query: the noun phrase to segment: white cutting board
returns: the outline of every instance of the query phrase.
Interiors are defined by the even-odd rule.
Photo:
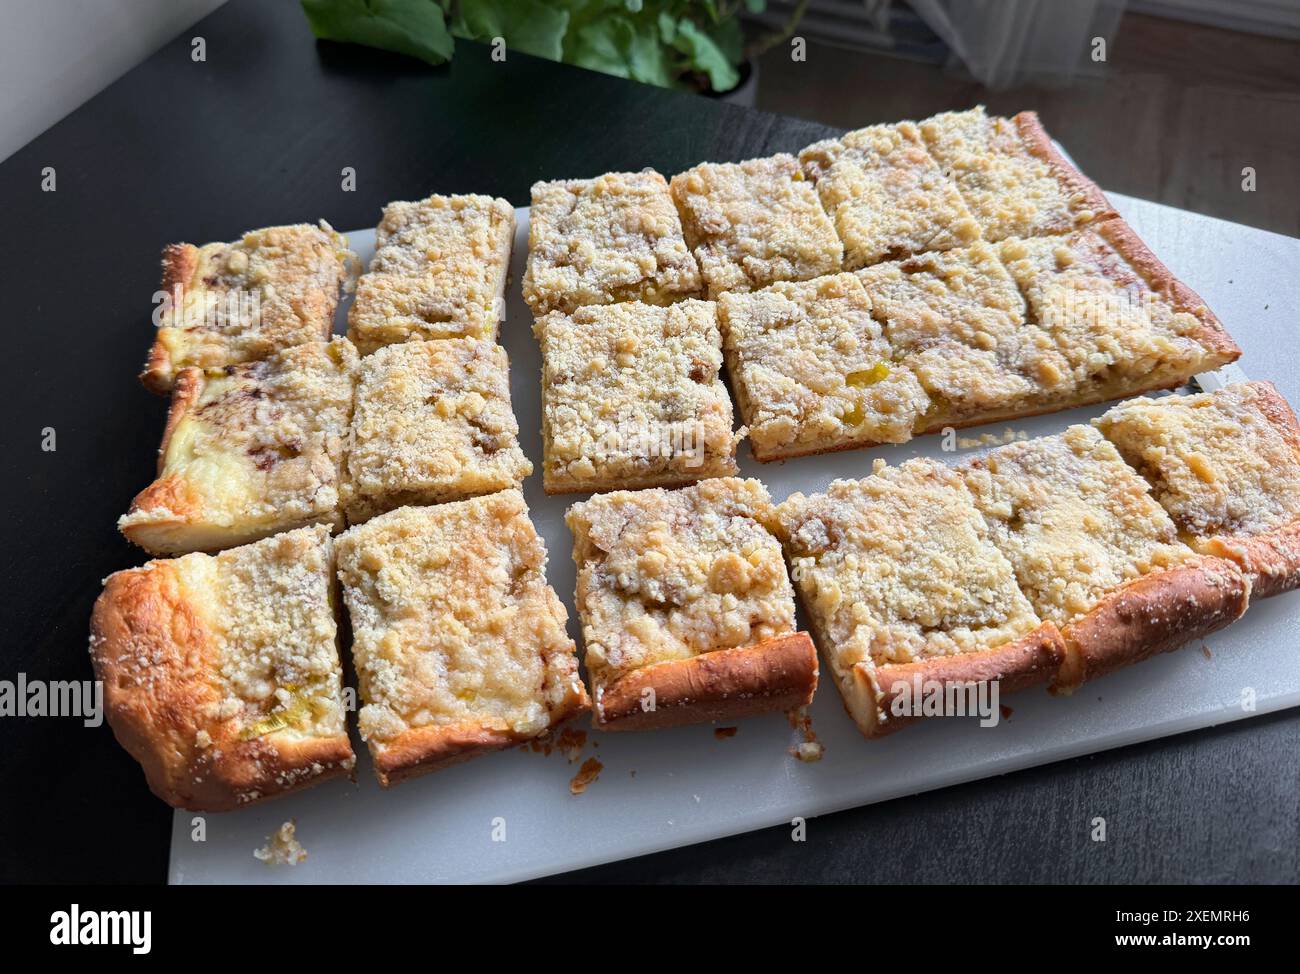
[[[877,742],[866,742],[849,719],[826,668],[810,714],[826,753],[819,763],[800,763],[786,750],[803,738],[778,714],[741,721],[736,736],[719,741],[709,725],[639,733],[589,734],[581,755],[572,765],[558,749],[549,755],[522,750],[493,754],[381,792],[359,739],[356,783],[336,780],[291,797],[231,813],[206,815],[206,839],[194,842],[194,813],[175,813],[169,877],[173,883],[382,883],[515,881],[626,858],[809,817],[1248,717],[1240,702],[1246,688],[1253,689],[1256,714],[1300,705],[1300,596],[1299,592],[1258,603],[1235,625],[1208,640],[1209,656],[1198,644],[1124,670],[1059,700],[1038,689],[1003,699],[1015,712],[996,727],[982,728],[972,719],[934,719]],[[1300,317],[1300,240],[1112,194],[1110,198],[1157,254],[1213,307],[1246,353],[1241,364],[1252,378],[1272,378],[1291,402],[1300,402],[1300,371],[1295,366],[1295,324]],[[541,489],[539,354],[519,288],[526,251],[528,209],[520,209],[507,314],[500,337],[510,356],[512,392],[524,449],[538,470],[524,487],[532,516],[550,551],[548,578],[568,607],[571,633],[581,643],[572,603],[575,573],[563,511],[581,495],[548,498]],[[941,454],[939,437],[927,436],[906,445],[759,465],[741,448],[741,475],[760,477],[778,502],[794,491],[820,490],[834,477],[864,476],[876,456],[895,463],[920,454],[952,460],[978,451]],[[269,867],[252,856],[268,835],[291,818],[310,858],[296,867]],[[1031,436],[1049,434],[1102,413],[1099,406],[1009,424]],[[604,765],[597,780],[580,796],[571,795],[569,781],[589,756]],[[350,246],[368,262],[373,250],[373,230],[349,232]],[[961,433],[1003,432],[1006,423]]]

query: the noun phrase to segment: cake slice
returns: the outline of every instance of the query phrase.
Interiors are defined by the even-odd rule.
[[[516,487],[532,472],[532,465],[517,444],[518,427],[511,405],[506,350],[492,341],[466,338],[406,342],[382,348],[361,361],[350,431],[342,498],[349,523],[361,523],[376,514],[402,506],[439,503]]]
[[[1170,517],[1151,496],[1146,483],[1122,459],[1116,449],[1090,426],[1072,426],[1062,434],[1006,445],[962,465],[960,470],[988,526],[991,539],[1011,564],[1020,587],[1041,619],[1061,627],[1068,652],[1053,689],[1068,693],[1083,682],[1221,629],[1245,613],[1250,583],[1230,560],[1199,555],[1180,542]]]
[[[195,553],[112,574],[94,607],[89,648],[96,678],[103,683],[107,718],[120,744],[142,765],[150,790],[171,806],[197,811],[226,811],[349,773],[355,761],[347,733],[336,634],[332,541],[325,525],[292,531],[212,556]]]
[[[1099,189],[1056,150],[1034,112],[1022,112],[1011,118],[988,116],[981,105],[973,110],[940,114],[919,123],[920,133],[930,154],[955,183],[987,241],[1065,233],[1115,212]]]
[[[138,494],[118,524],[125,537],[154,554],[211,551],[253,541],[277,532],[316,523],[342,528],[340,480],[352,403],[357,354],[347,339],[337,338],[327,344],[317,343],[290,348],[265,360],[208,372],[190,367],[180,371],[159,453],[158,478]]]
[[[532,186],[527,267],[523,282],[523,295],[536,317],[557,310],[570,313],[579,306],[637,301],[662,305],[699,294],[701,281],[697,264],[685,242],[681,223],[664,177],[650,168],[634,173],[608,173],[595,178],[538,182]]]
[[[1270,382],[1235,383],[1208,394],[1133,399],[1113,408],[1094,423],[1151,486],[1155,497],[1168,513],[1184,539],[1198,552],[1231,559],[1245,571],[1252,581],[1252,597],[1265,597],[1300,587],[1300,430],[1294,412]]]
[[[349,529],[338,540],[338,565],[353,632],[353,655],[363,705],[359,713],[360,732],[369,745],[379,782],[385,786],[539,736],[569,717],[590,706],[578,672],[574,644],[565,631],[566,612],[545,578],[546,551],[529,518],[522,493],[513,489],[481,497],[429,507],[403,507]]]
[[[1069,366],[1048,333],[1026,321],[1025,301],[992,246],[979,242],[967,248],[918,255],[902,261],[878,264],[857,273],[871,301],[873,316],[881,323],[893,358],[916,375],[930,400],[926,415],[919,420],[917,432],[932,432],[948,426],[960,427],[1019,416],[1032,411],[1048,389],[1056,387]]]
[[[753,456],[762,462],[889,442],[906,442],[931,407],[930,399],[911,367],[896,362],[879,324],[872,316],[872,301],[856,276],[846,272],[798,283],[782,282],[752,293],[725,293],[717,304],[727,366],[742,418],[748,429]]]
[[[1201,299],[1172,275],[1123,220],[1106,219],[1064,236],[1006,240],[1000,247],[1000,256],[1027,299],[1032,321],[1050,336],[1070,370],[1055,383],[1045,380],[1044,403],[1055,408],[1091,403],[1182,384],[1199,372],[1212,371],[1239,358],[1240,350]]]
[[[817,653],[806,634],[796,632],[795,605],[779,541],[773,533],[774,511],[766,489],[755,479],[714,478],[679,490],[657,489],[604,493],[570,507],[565,519],[574,535],[574,559],[578,567],[576,603],[585,642],[585,662],[592,687],[596,725],[607,730],[639,729],[734,718],[774,710],[788,710],[810,703],[817,681]]]
[[[945,465],[919,457],[894,468],[877,459],[871,475],[859,480],[834,480],[823,494],[794,494],[777,507],[777,519],[794,578],[813,633],[839,687],[849,713],[868,738],[895,731],[920,715],[904,705],[918,685],[942,690],[996,682],[1001,695],[1049,680],[1057,671],[1064,650],[1056,627],[1041,620],[1017,585],[1011,566],[990,540],[985,525],[960,477]]]
[[[731,402],[719,375],[722,357],[714,304],[689,298],[667,308],[636,302],[578,308],[571,316],[555,311],[533,323],[542,352],[543,482],[547,493],[681,485],[712,476],[726,476],[736,473],[735,449],[741,434],[733,433]]]
[[[698,261],[711,300],[724,292],[752,291],[781,280],[805,280],[841,270],[843,249],[832,222],[823,209],[812,182],[806,179],[795,156],[783,154],[734,164],[704,163],[673,177],[669,188],[682,220],[686,240]]]
[[[831,216],[844,248],[844,270],[853,270],[886,260],[895,260],[926,251],[943,251],[971,244],[980,238],[980,229],[953,182],[947,178],[926,149],[917,126],[910,121],[891,125],[876,125],[850,132],[841,138],[819,142],[804,149],[798,156],[805,175],[815,182],[824,210]]]
[[[322,221],[320,225],[277,226],[251,231],[234,243],[172,244],[163,249],[162,304],[155,314],[156,336],[140,379],[147,388],[162,395],[170,391],[183,368],[214,369],[267,358],[275,352],[307,343],[328,341],[341,285],[354,255],[346,249],[346,239]]]
[[[367,273],[361,276],[350,313],[348,334],[363,356],[385,345],[413,339],[472,337],[494,339],[504,314],[504,295],[515,231],[515,212],[506,200],[479,195],[435,196],[416,202],[389,202],[376,231],[376,251]]]

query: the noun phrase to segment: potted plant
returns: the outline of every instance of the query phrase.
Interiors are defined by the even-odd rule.
[[[688,90],[752,104],[756,82],[757,55],[792,34],[808,2],[799,2],[783,28],[747,42],[740,21],[741,12],[761,13],[767,0],[299,0],[316,38],[362,44],[413,56],[436,66],[453,57],[455,37],[490,43],[504,42],[506,48],[654,85]]]

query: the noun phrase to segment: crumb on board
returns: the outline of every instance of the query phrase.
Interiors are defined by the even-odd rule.
[[[734,726],[720,727],[714,729],[714,735],[717,740],[725,740],[734,737],[738,731],[738,727]]]
[[[255,858],[270,866],[288,865],[293,866],[306,859],[308,854],[305,849],[295,837],[295,819],[283,823],[275,833],[267,837],[266,844],[253,852]]]
[[[824,754],[824,747],[819,741],[815,732],[812,727],[811,717],[805,706],[787,712],[787,718],[791,727],[803,735],[803,741],[788,749],[790,754],[802,762],[809,763],[820,761]]]
[[[600,761],[593,757],[585,761],[571,781],[570,790],[573,795],[580,795],[597,779],[603,767]]]
[[[526,747],[534,753],[541,753],[547,757],[557,750],[563,754],[569,763],[574,763],[580,755],[587,742],[587,731],[577,728],[565,728],[557,734],[548,732],[532,740]]]
[[[1003,704],[999,706],[1002,720],[1009,720],[1014,712],[1013,708],[1007,705]]]
[[[983,446],[998,446],[1018,441],[1028,440],[1028,432],[1007,427],[1002,434],[984,433],[976,437],[957,437],[957,446],[962,449],[970,449]]]
[[[1212,653],[1208,645],[1203,644],[1201,648],[1202,652],[1204,656],[1207,660],[1212,659]]]

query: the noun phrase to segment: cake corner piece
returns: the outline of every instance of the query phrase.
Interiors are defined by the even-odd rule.
[[[354,758],[346,728],[333,601],[332,542],[327,529],[321,526],[289,532],[216,555],[192,554],[117,572],[108,578],[92,612],[90,652],[97,679],[103,681],[107,719],[119,743],[141,764],[151,791],[171,806],[197,811],[227,811],[352,772]]]

